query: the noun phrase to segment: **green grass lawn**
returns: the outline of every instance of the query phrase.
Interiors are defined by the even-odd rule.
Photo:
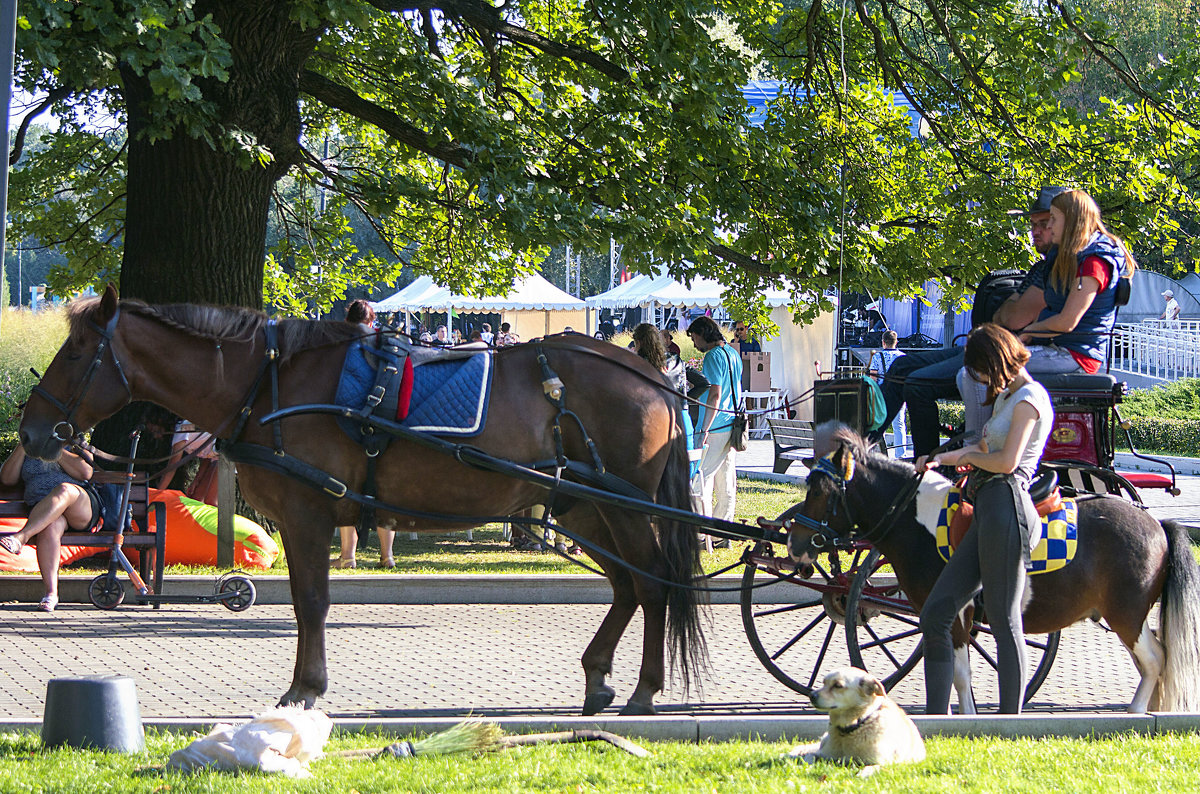
[[[333,575],[406,573],[411,574],[529,574],[584,573],[582,569],[552,553],[514,551],[503,538],[500,524],[474,529],[472,540],[467,540],[466,533],[420,534],[412,541],[406,532],[398,533],[393,547],[396,569],[381,569],[378,539],[373,532],[366,548],[357,553],[358,568],[351,570],[332,570]],[[736,507],[736,519],[751,522],[758,516],[776,517],[804,498],[804,488],[798,485],[739,479]],[[736,563],[745,544],[734,543],[732,548],[702,554],[705,571],[713,571]],[[220,575],[217,568],[204,566],[168,566],[166,575]],[[98,558],[90,558],[63,569],[64,573],[84,574],[107,569],[107,563],[102,568]],[[287,563],[282,553],[272,569],[253,573],[287,575]],[[331,559],[339,556],[336,537],[331,545]]]
[[[857,768],[822,764],[807,766],[781,757],[791,746],[784,743],[738,742],[716,744],[644,743],[652,757],[639,759],[603,744],[541,746],[504,750],[481,755],[435,756],[393,760],[320,759],[311,763],[312,779],[293,780],[262,774],[205,772],[187,775],[160,771],[170,752],[187,744],[192,737],[150,732],[145,754],[123,755],[73,750],[41,751],[36,733],[0,734],[0,790],[39,792],[257,792],[613,792],[636,791],[679,792],[1050,792],[1195,791],[1200,770],[1200,738],[1191,733],[1153,737],[1126,735],[1105,739],[1064,739],[934,738],[927,741],[928,759],[920,764],[885,767],[868,779],[857,778]],[[393,737],[335,735],[325,750],[383,746]]]

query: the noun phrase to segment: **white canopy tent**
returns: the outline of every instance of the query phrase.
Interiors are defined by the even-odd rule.
[[[532,274],[517,282],[505,295],[477,297],[455,294],[447,288],[439,285],[429,276],[422,276],[390,297],[370,304],[379,312],[402,312],[431,311],[464,314],[481,313],[485,314],[500,313],[504,322],[509,322],[515,332],[523,339],[559,332],[568,327],[587,326],[587,306],[585,302],[559,289],[538,274]]]
[[[805,325],[795,323],[792,313],[792,296],[784,290],[767,290],[762,294],[771,310],[771,317],[780,330],[779,336],[761,341],[762,350],[771,354],[771,381],[774,388],[791,395],[808,394],[817,375],[813,361],[822,360],[828,368],[831,364],[828,358],[833,350],[835,324],[832,312],[822,313],[815,322]],[[722,306],[726,286],[717,281],[700,277],[686,285],[666,275],[653,276],[639,275],[604,293],[585,299],[591,309],[615,309],[633,307],[666,307],[715,309]],[[811,419],[811,400],[795,406],[799,417]]]

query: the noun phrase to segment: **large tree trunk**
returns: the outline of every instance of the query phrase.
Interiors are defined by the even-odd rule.
[[[203,0],[197,3],[197,17],[211,12],[233,52],[228,82],[209,80],[199,84],[206,100],[215,104],[218,123],[228,131],[242,131],[270,150],[274,160],[264,166],[242,153],[225,151],[178,129],[172,138],[152,141],[145,133],[151,121],[147,109],[149,82],[126,68],[123,73],[129,137],[126,225],[120,291],[123,297],[136,297],[152,303],[191,302],[238,305],[261,309],[266,226],[272,185],[299,159],[298,75],[318,40],[319,30],[302,30],[289,19],[292,4],[261,0]]]
[[[211,80],[200,83],[206,101],[215,103],[218,123],[228,131],[248,133],[271,152],[274,160],[264,166],[239,153],[212,146],[178,129],[172,138],[152,141],[145,133],[152,121],[147,107],[151,94],[148,81],[127,68],[122,70],[129,134],[126,222],[120,289],[122,297],[135,297],[151,303],[193,302],[262,308],[265,240],[271,188],[300,157],[299,72],[312,52],[321,30],[302,30],[289,19],[292,4],[265,0],[202,0],[195,5],[198,18],[211,13],[231,47],[233,60],[227,83]],[[150,432],[143,440],[139,458],[161,457],[169,452],[172,417],[137,403],[99,426],[91,439],[100,449],[127,455],[130,429],[144,422]],[[212,130],[213,137],[219,140],[222,130]]]

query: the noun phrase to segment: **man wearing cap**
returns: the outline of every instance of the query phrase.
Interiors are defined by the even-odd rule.
[[[1174,297],[1173,290],[1167,289],[1160,294],[1166,301],[1166,307],[1160,319],[1165,320],[1172,324],[1179,319],[1181,309],[1179,304]]]
[[[936,401],[940,399],[959,399],[959,392],[956,380],[963,363],[964,347],[953,347],[926,351],[909,351],[907,355],[897,360],[887,372],[882,387],[889,414],[881,427],[887,428],[907,403],[914,458],[928,454],[940,444],[940,428]],[[1050,240],[1051,201],[1067,189],[1059,186],[1047,186],[1040,189],[1027,212],[1016,210],[1009,214],[1028,216],[1034,248],[1043,257],[1029,271],[1015,293],[998,308],[992,321],[1016,331],[1035,321],[1045,306],[1044,289],[1058,249]],[[872,441],[882,435],[878,430],[871,434]]]

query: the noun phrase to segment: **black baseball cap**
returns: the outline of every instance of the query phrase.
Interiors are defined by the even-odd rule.
[[[1030,216],[1037,213],[1046,212],[1050,210],[1052,200],[1059,195],[1068,191],[1068,188],[1060,186],[1044,186],[1039,190],[1037,195],[1027,211],[1014,210],[1009,213],[1013,215]]]

